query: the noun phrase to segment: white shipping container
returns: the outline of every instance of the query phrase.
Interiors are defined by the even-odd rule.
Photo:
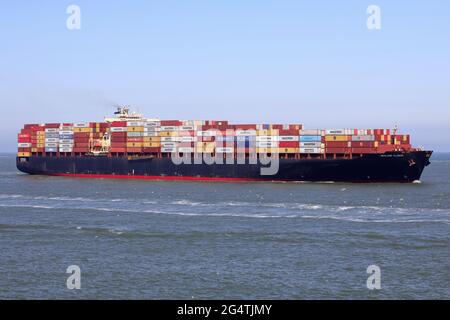
[[[161,147],[161,152],[175,152],[178,150],[174,147]]]
[[[73,146],[73,144],[61,144],[60,142],[59,147],[62,148],[72,148]]]
[[[145,124],[143,122],[139,121],[127,121],[127,127],[141,127]]]
[[[194,126],[192,125],[183,125],[185,126],[180,126],[179,129],[181,131],[190,131],[194,130]]]
[[[326,129],[325,132],[326,135],[346,135],[346,129]]]
[[[127,132],[127,128],[125,127],[111,127],[110,130],[112,132]]]
[[[33,145],[30,143],[18,143],[18,147],[21,148],[29,148]]]
[[[357,132],[358,135],[368,135],[368,130],[366,129],[358,129]]]
[[[259,142],[274,141],[278,141],[278,136],[256,136],[256,141]]]
[[[72,139],[60,139],[59,142],[61,144],[73,144],[74,142],[74,140]]]
[[[73,152],[73,148],[61,148],[60,146],[59,151],[62,152]]]
[[[181,136],[183,137],[178,137],[180,138],[180,142],[194,142],[195,140],[195,138],[191,136]]]
[[[282,141],[299,141],[299,137],[297,136],[279,136],[279,139],[277,140]]]
[[[75,123],[73,126],[76,128],[87,128],[89,127],[89,123]]]
[[[323,149],[319,148],[300,148],[300,153],[304,153],[317,154],[323,153]]]
[[[197,131],[197,136],[210,137],[216,136],[216,131],[214,130],[209,130],[207,131]]]
[[[170,148],[175,148],[177,145],[177,143],[175,142],[161,142],[161,147]]]
[[[159,136],[159,133],[155,131],[156,132],[152,132],[148,131],[150,132],[143,132],[142,136],[147,137],[154,137]]]
[[[45,131],[47,133],[58,133],[59,129],[55,128],[46,128]]]
[[[180,137],[176,137],[170,136],[168,137],[161,137],[161,142],[177,142],[181,140],[178,138],[182,138]]]
[[[183,126],[193,126],[195,125],[195,121],[193,120],[183,120],[182,123]],[[191,130],[190,128],[189,130]]]
[[[161,130],[161,128],[159,127],[144,127],[144,132],[160,132]]]
[[[257,142],[256,145],[258,148],[265,148],[278,147],[278,142],[274,141],[268,141],[266,142]]]
[[[235,132],[236,136],[256,136],[256,130],[236,130]]]
[[[45,143],[45,147],[48,148],[56,148],[58,147],[58,143]]]
[[[160,127],[160,122],[158,121],[146,121],[148,122],[144,122],[144,127]]]
[[[73,135],[74,133],[73,131],[61,130],[60,132],[59,130],[59,135]]]
[[[178,129],[178,127],[176,126],[161,126],[161,131],[177,131]]]
[[[71,126],[62,126],[60,129],[60,131],[69,131],[73,132],[73,127]]]
[[[353,135],[352,137],[352,141],[375,141],[375,136],[373,135]]]
[[[178,150],[178,152],[183,153],[192,153],[194,152],[194,148],[190,147],[179,147]]]
[[[322,147],[322,143],[320,142],[300,142],[300,147],[303,148],[320,148]]]
[[[46,138],[45,140],[46,144],[47,142],[50,143],[55,143],[59,142],[59,139],[57,138]]]
[[[299,135],[307,135],[320,136],[321,134],[321,130],[319,129],[305,129],[298,131],[300,132]]]
[[[216,153],[232,153],[234,152],[234,148],[232,147],[218,147],[214,150],[216,150]]]

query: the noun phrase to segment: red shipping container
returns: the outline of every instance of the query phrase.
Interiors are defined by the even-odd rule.
[[[73,150],[73,152],[78,153],[85,153],[89,151],[89,149],[84,147],[74,147]]]
[[[115,121],[111,123],[110,126],[113,127],[125,127],[127,126],[127,122],[125,121]]]
[[[161,120],[160,123],[161,126],[181,126],[182,124],[182,122],[178,120]]]
[[[194,136],[195,134],[195,132],[193,131],[178,131],[178,136]]]
[[[75,139],[78,138],[83,138],[87,137],[88,138],[90,137],[90,133],[82,132],[74,132],[74,134],[73,134]]]
[[[299,134],[299,129],[288,129],[290,130],[279,129],[279,135],[282,136],[298,136]]]
[[[380,145],[376,148],[378,153],[381,153],[390,152],[394,150],[395,150],[396,146],[394,145]]]
[[[18,138],[17,141],[18,139],[18,143],[32,143],[32,142],[31,138]]]
[[[90,140],[90,138],[75,138],[74,141],[76,143],[88,143]]]
[[[295,141],[280,141],[279,143],[279,147],[282,148],[298,148],[299,146],[299,142]]]
[[[39,127],[39,124],[25,124],[24,127],[24,129],[31,129]]]
[[[110,152],[113,153],[125,153],[127,151],[126,147],[111,147]]]
[[[112,147],[125,148],[127,145],[127,143],[125,142],[112,142],[111,145]]]
[[[32,130],[30,129],[21,129],[20,134],[31,134]]]
[[[238,124],[233,126],[235,130],[256,130],[257,126],[256,124]]]
[[[111,135],[111,137],[127,137],[127,132],[112,132]]]
[[[128,153],[142,153],[142,148],[128,148],[126,149]]]
[[[75,142],[75,147],[80,148],[85,148],[89,147],[89,143],[85,143]]]
[[[349,143],[345,141],[326,141],[325,144],[326,148],[345,148],[349,147]]]
[[[125,141],[130,142],[142,142],[144,141],[143,137],[127,137],[127,140]]]
[[[352,147],[355,148],[371,148],[375,147],[375,143],[371,141],[352,141],[351,144]]]
[[[206,131],[206,130],[215,129],[219,129],[219,126],[217,125],[205,124],[204,126],[203,124],[199,130]]]
[[[59,128],[60,126],[60,124],[58,123],[46,123],[45,126],[45,128]]]

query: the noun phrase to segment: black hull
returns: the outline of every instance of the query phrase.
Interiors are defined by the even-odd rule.
[[[17,157],[17,168],[27,174],[111,178],[161,179],[174,180],[247,180],[284,181],[323,181],[346,182],[412,182],[420,179],[424,167],[428,165],[431,152],[427,151],[415,151],[417,152],[380,154],[368,154],[361,157],[350,159],[279,159],[279,171],[274,175],[261,175],[261,164],[185,164],[175,165],[170,158],[144,158],[130,159],[126,157],[106,157],[100,156],[58,157],[34,156],[27,158]]]

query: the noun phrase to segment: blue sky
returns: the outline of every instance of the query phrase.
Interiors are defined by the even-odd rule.
[[[113,104],[130,104],[146,115],[169,119],[214,119],[245,123],[302,123],[309,128],[381,128],[391,128],[397,123],[403,133],[411,133],[413,144],[441,151],[450,151],[450,1],[372,1],[228,0],[110,1],[19,1],[2,3],[0,13],[0,98],[3,117],[0,139],[0,151],[15,151],[16,135],[24,123],[102,120],[104,116],[113,113]],[[81,30],[66,29],[66,7],[76,3],[81,9]],[[371,3],[381,7],[381,30],[368,30],[366,9]]]

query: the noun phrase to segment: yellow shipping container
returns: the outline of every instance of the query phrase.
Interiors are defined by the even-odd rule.
[[[159,134],[160,137],[166,137],[171,136],[171,133],[173,132],[167,131],[160,131]]]
[[[31,155],[31,153],[29,152],[18,152],[17,155],[19,157],[30,157]]]
[[[144,137],[144,142],[159,142],[161,141],[161,137]]]
[[[325,137],[325,141],[349,141],[349,137],[351,136],[343,135],[326,135]]]
[[[143,145],[143,147],[159,147],[161,146],[160,142],[144,142]]]
[[[379,142],[377,140],[376,142],[375,140],[374,147],[378,147],[379,146]]]
[[[144,127],[138,126],[140,127],[127,127],[127,131],[130,132],[144,132]]]
[[[277,129],[271,129],[269,130],[266,129],[262,130],[257,130],[257,135],[260,136],[278,136],[279,134],[279,130]]]
[[[76,133],[90,133],[92,132],[92,128],[73,128],[73,132]]]
[[[213,147],[214,149],[215,145],[215,142],[197,142],[197,147],[199,148],[204,147],[202,148]]]
[[[257,153],[278,153],[278,148],[258,148],[256,149]]]
[[[142,147],[143,143],[141,142],[127,142],[127,148],[137,148]]]
[[[299,148],[279,148],[278,152],[281,153],[299,153]]]

